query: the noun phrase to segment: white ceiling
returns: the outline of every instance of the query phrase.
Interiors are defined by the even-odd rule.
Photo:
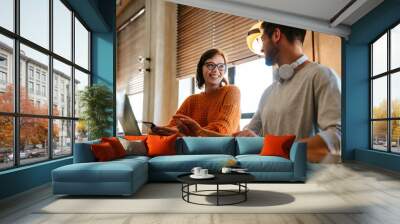
[[[382,2],[384,0],[167,0],[175,3],[187,5],[230,14],[282,24],[336,35],[346,37],[350,34],[350,26]],[[338,16],[336,20],[333,20],[338,13],[350,3],[353,3]]]
[[[266,9],[271,9],[298,15],[327,20],[328,21],[348,3],[352,0],[253,0],[249,1],[237,0],[225,0],[228,2],[232,2],[249,5]]]

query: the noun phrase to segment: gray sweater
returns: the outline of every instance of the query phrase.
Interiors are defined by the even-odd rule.
[[[300,70],[289,80],[283,82],[275,81],[264,92],[259,103],[258,109],[248,125],[243,129],[249,129],[261,136],[268,134],[279,135],[292,134],[296,134],[296,140],[313,136],[317,134],[322,138],[332,153],[340,153],[341,141],[341,85],[338,76],[330,69],[322,65],[315,63],[309,63]]]

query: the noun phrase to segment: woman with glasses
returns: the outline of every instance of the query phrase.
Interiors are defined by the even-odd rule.
[[[187,136],[217,136],[230,135],[239,130],[240,114],[240,92],[237,87],[229,84],[224,76],[227,71],[227,61],[223,52],[218,49],[210,49],[203,53],[197,65],[196,79],[198,88],[204,88],[203,92],[189,96],[183,103],[177,111],[173,118],[167,126],[152,127],[152,133],[162,135],[170,135],[178,133]],[[188,121],[192,124],[190,127],[183,123],[182,120]]]

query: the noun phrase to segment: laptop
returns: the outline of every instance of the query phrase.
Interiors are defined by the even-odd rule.
[[[117,94],[116,104],[116,108],[117,118],[120,123],[124,133],[122,134],[127,135],[133,135],[137,136],[142,134],[139,128],[138,123],[136,119],[133,111],[128,97],[125,92],[126,91],[119,91]]]

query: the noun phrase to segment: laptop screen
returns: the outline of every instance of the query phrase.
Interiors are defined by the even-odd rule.
[[[133,111],[128,97],[125,93],[125,91],[121,91],[117,93],[117,99],[116,108],[117,118],[123,130],[125,136],[126,135],[141,135],[141,132],[139,128],[138,123],[136,119]]]

